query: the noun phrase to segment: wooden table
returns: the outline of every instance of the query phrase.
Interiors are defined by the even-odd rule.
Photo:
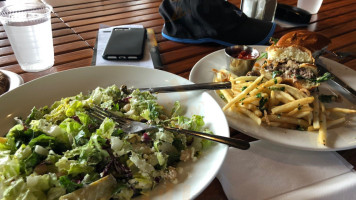
[[[55,64],[52,68],[42,72],[32,73],[27,73],[22,71],[16,60],[6,35],[2,26],[0,28],[0,69],[9,70],[21,75],[25,82],[27,82],[45,75],[65,70],[91,65],[92,56],[97,33],[100,24],[112,26],[130,24],[141,24],[147,28],[152,28],[155,32],[158,43],[162,61],[165,67],[163,70],[188,78],[190,71],[195,63],[204,56],[212,52],[223,48],[223,46],[211,44],[202,44],[198,45],[178,43],[167,40],[161,36],[161,30],[164,22],[157,10],[162,0],[50,0],[46,0],[47,3],[53,6],[52,23],[55,57]],[[356,1],[352,0],[324,0],[321,8],[318,14],[313,16],[308,26],[298,29],[306,29],[324,34],[333,40],[328,50],[347,51],[351,51],[356,52]],[[216,178],[201,195],[196,199],[227,199],[218,180]],[[356,165],[356,150],[347,150],[337,152],[341,155],[354,166]],[[356,57],[336,61],[356,70]],[[231,129],[231,134],[235,137],[245,139],[251,141],[255,139]],[[278,27],[274,35],[276,38],[293,29],[285,29]],[[298,0],[280,0],[277,2],[295,6]],[[228,0],[239,7],[240,5],[240,0]],[[5,4],[2,1],[0,5]]]

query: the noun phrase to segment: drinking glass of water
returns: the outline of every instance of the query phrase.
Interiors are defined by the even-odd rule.
[[[5,6],[0,9],[0,20],[5,30],[17,60],[22,69],[27,72],[36,72],[48,69],[54,65],[54,53],[52,33],[51,22],[51,15],[52,7],[46,4],[40,3],[20,3],[22,4],[17,4]]]
[[[301,8],[311,13],[312,14],[317,14],[322,4],[323,0],[298,0],[297,5],[297,7]]]

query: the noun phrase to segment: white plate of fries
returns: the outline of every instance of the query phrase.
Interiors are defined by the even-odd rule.
[[[206,56],[196,63],[190,74],[189,80],[196,83],[200,83],[216,81],[231,81],[233,86],[231,90],[210,91],[210,93],[219,104],[227,117],[230,127],[256,138],[266,140],[281,145],[297,149],[317,151],[333,151],[349,149],[356,147],[356,102],[352,102],[340,95],[339,89],[332,87],[326,82],[322,83],[315,91],[311,92],[300,90],[291,86],[280,83],[281,79],[277,77],[269,80],[265,77],[259,76],[244,76],[238,77],[231,75],[226,69],[227,61],[223,49]],[[356,87],[356,71],[329,59],[321,58],[323,62],[332,73],[337,76],[352,87]],[[253,46],[263,54],[267,46]],[[264,59],[260,59],[257,63],[262,63]],[[324,100],[332,100],[329,104]]]

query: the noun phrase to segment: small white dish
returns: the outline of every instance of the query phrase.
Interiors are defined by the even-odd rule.
[[[22,77],[15,73],[10,71],[4,70],[0,70],[2,72],[9,78],[10,86],[8,91],[10,91],[18,87],[19,86],[25,82],[23,81]]]
[[[230,112],[225,112],[225,114],[231,127],[239,131],[255,138],[269,141],[281,145],[297,149],[317,151],[334,151],[356,148],[356,118],[355,114],[344,126],[327,130],[329,136],[329,140],[332,145],[328,147],[318,144],[317,139],[317,133],[264,126],[259,126],[249,118],[245,116]],[[189,80],[196,83],[212,82],[214,75],[213,69],[222,69],[226,68],[226,57],[223,49],[207,55],[195,64],[190,74]],[[322,61],[333,74],[337,76],[350,86],[356,89],[356,71],[353,70],[341,64],[326,58],[321,58]],[[343,102],[341,103],[325,104],[329,107],[342,107],[355,109],[355,105],[343,97]],[[322,83],[319,90],[330,94],[330,90],[340,95],[340,90],[335,89],[326,83]],[[216,93],[215,91],[209,91],[209,92],[219,104],[222,108],[226,104]],[[257,49],[262,54],[265,50],[267,46],[250,46]]]

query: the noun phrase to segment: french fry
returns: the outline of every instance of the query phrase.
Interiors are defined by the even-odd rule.
[[[256,88],[259,83],[260,83],[263,78],[263,76],[258,77],[250,86],[249,86],[242,92],[236,96],[229,102],[223,107],[223,110],[227,110],[229,108],[234,104],[237,102],[238,102],[245,97],[246,97],[247,94],[251,91]]]
[[[266,93],[262,93],[260,98],[259,96],[258,98],[257,95],[253,96],[251,96],[242,100],[241,103],[246,104],[252,103],[253,102],[257,100],[258,101],[259,101],[261,97],[265,98],[269,97],[268,96]]]
[[[306,119],[310,125],[312,124],[313,116],[312,112],[308,112],[310,113],[306,116]]]
[[[277,106],[271,109],[272,114],[278,114],[284,112],[289,112],[295,108],[297,108],[302,105],[312,103],[314,101],[314,97],[308,97],[300,99],[278,106]]]
[[[286,114],[286,116],[294,116],[299,110],[300,109],[296,108]]]
[[[253,110],[257,109],[256,106],[257,105],[249,104],[242,104],[244,105],[240,105],[240,107],[243,107],[250,110]]]
[[[268,111],[264,110],[264,117],[266,118],[264,118],[267,124],[270,125],[270,123],[267,112]]]
[[[260,99],[257,99],[253,101],[250,103],[256,106],[259,106],[260,104]]]
[[[294,117],[299,118],[303,118],[309,115],[310,113],[310,111],[298,111],[294,116]],[[309,123],[310,125],[309,120],[306,120],[308,121],[308,125]]]
[[[308,122],[306,120],[302,119],[294,118],[295,117],[282,116],[272,115],[268,115],[268,117],[270,121],[287,123],[298,125],[302,127],[306,127],[305,128],[309,126]]]
[[[235,107],[237,108],[233,108],[240,112],[251,118],[253,120],[259,125],[261,125],[262,120],[259,117],[249,110],[245,108],[241,107]]]
[[[271,91],[270,98],[269,107],[271,108],[277,105],[278,105],[279,102],[276,97],[275,91]]]
[[[309,112],[313,111],[313,108],[306,104],[302,106],[300,110],[300,111],[304,112],[308,111]]]
[[[254,81],[259,77],[257,76],[242,76],[238,77],[232,79],[233,82],[244,81],[244,82],[249,81]]]
[[[291,95],[297,99],[300,99],[308,97],[308,95],[307,95],[298,89],[289,85],[283,84],[276,84],[275,87],[284,87],[286,92],[290,93]]]
[[[281,82],[282,80],[282,78],[280,77],[276,77],[276,78],[268,80],[267,82],[263,83],[257,87],[253,90],[251,91],[250,95],[253,96],[259,93],[264,89],[268,88],[269,86],[274,85]]]
[[[304,106],[296,108],[286,114],[286,116],[290,116],[298,118],[304,118],[309,122],[307,123],[311,124],[311,118],[308,116],[312,115],[311,112],[312,111],[314,110],[310,107],[306,105],[304,105]],[[307,116],[309,117],[306,117]]]
[[[356,110],[344,108],[327,108],[329,109],[325,109],[329,112],[335,112],[342,113],[351,114],[355,114],[356,112]]]
[[[323,112],[325,115],[326,110],[324,105],[321,101],[320,103],[320,108],[322,113]]]
[[[233,97],[233,94],[230,92],[232,91],[224,90],[219,90],[219,91],[225,98],[229,103],[231,101]]]
[[[257,116],[261,118],[263,114],[262,113],[259,109],[255,109],[254,111],[253,109],[254,114]]]
[[[288,103],[295,100],[291,95],[285,92],[281,91],[275,91],[276,97],[278,100],[284,103]]]
[[[315,100],[313,103],[313,125],[314,129],[318,129],[320,128],[319,115],[319,110],[320,112],[319,105],[319,100]]]
[[[326,126],[327,124],[327,128],[329,128],[340,124],[345,122],[346,120],[346,118],[344,117],[339,118],[334,120],[327,121]]]
[[[250,82],[246,82],[242,83],[233,83],[232,85],[232,89],[235,90],[239,90],[241,93],[242,89],[242,88],[247,87],[252,83]]]
[[[318,141],[319,143],[324,145],[325,147],[327,144],[327,137],[326,133],[327,129],[326,124],[326,119],[325,112],[320,112],[320,125],[318,137]]]

